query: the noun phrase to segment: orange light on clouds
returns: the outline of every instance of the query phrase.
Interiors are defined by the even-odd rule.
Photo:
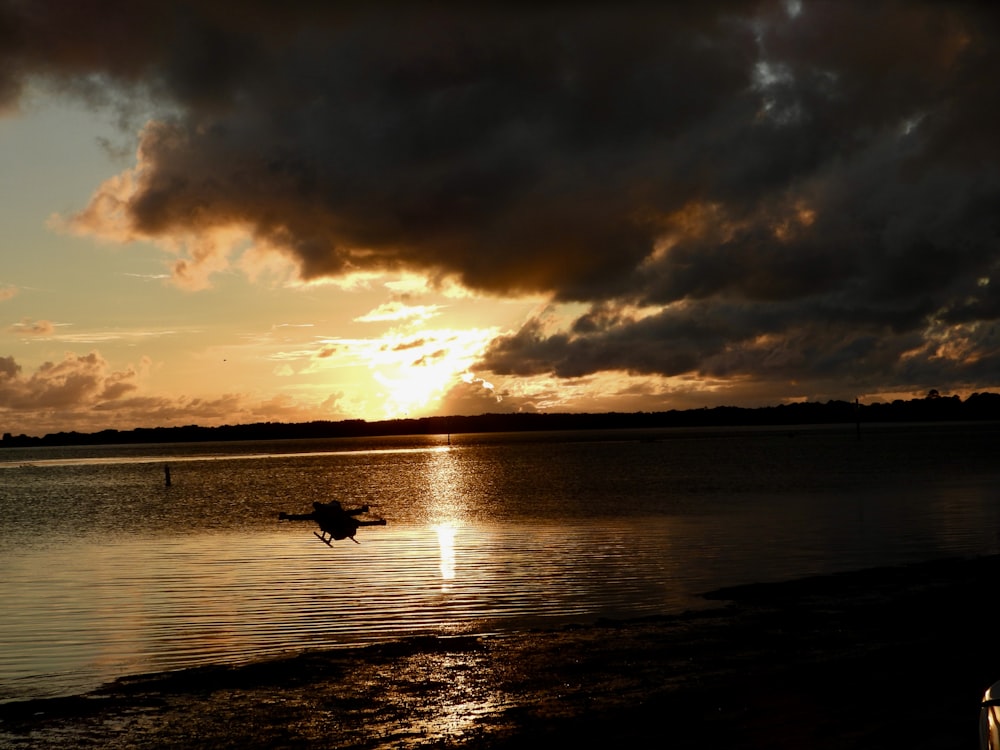
[[[117,26],[63,3],[12,3],[8,19],[15,37],[43,40],[29,48],[0,48],[10,79],[0,98],[0,141],[9,189],[0,208],[6,247],[0,285],[0,410],[5,432],[32,434],[144,427],[464,415],[497,411],[646,411],[852,398],[859,394],[993,391],[1000,374],[996,308],[995,136],[983,111],[999,49],[980,5],[886,4],[874,25],[867,4],[783,2],[727,5],[724,24],[710,3],[697,12],[578,9],[551,17],[511,10],[509,24],[527,23],[536,39],[577,40],[554,57],[529,51],[488,13],[436,13],[434,44],[409,45],[407,25],[365,13],[329,14],[321,5],[228,23],[213,5],[122,4]],[[217,49],[223,77],[176,76],[177,70],[199,70],[202,38],[231,33],[243,42],[234,58]],[[579,105],[608,100],[607,66],[635,85],[613,88],[613,117],[596,117],[581,138]],[[302,69],[326,70],[332,58],[344,62],[337,75],[300,76]],[[123,48],[118,27],[138,36]],[[513,97],[497,108],[495,90]],[[519,86],[526,70],[538,86]],[[870,29],[890,29],[893,44]],[[613,44],[599,32],[612,22]],[[706,44],[669,43],[695,36]]]

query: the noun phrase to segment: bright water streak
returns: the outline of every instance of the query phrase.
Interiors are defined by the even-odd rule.
[[[964,429],[875,431],[860,442],[842,430],[705,433],[665,432],[458,437],[450,448],[437,437],[374,441],[155,447],[16,452],[0,472],[0,564],[0,699],[75,692],[123,675],[217,662],[234,662],[308,648],[361,644],[410,634],[503,631],[551,622],[674,612],[697,604],[696,594],[718,586],[947,556],[996,552],[1000,475],[993,462],[998,429],[989,426]],[[311,502],[333,497],[349,505],[371,504],[389,525],[359,530],[359,546],[344,540],[329,549],[312,536],[312,523],[277,523],[277,511],[308,512]],[[172,463],[173,487],[163,487],[162,461]]]

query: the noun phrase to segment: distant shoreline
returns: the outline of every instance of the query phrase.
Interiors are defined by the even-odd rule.
[[[358,419],[296,423],[257,423],[241,425],[203,426],[193,425],[122,430],[110,429],[92,433],[62,432],[38,436],[3,434],[0,448],[21,447],[201,442],[356,437],[606,429],[822,425],[841,424],[855,426],[874,423],[951,422],[1000,421],[1000,393],[973,393],[964,402],[957,396],[930,396],[920,399],[867,404],[843,401],[796,403],[754,408],[723,406],[713,408],[627,413],[493,413],[470,416],[441,416],[387,420],[370,422]]]

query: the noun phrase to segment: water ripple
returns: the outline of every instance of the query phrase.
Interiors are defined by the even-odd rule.
[[[431,437],[380,444],[301,444],[298,455],[247,444],[240,455],[206,455],[221,446],[138,448],[125,457],[95,451],[39,451],[37,465],[9,465],[0,476],[0,700],[75,692],[123,675],[202,664],[240,661],[307,648],[349,646],[422,632],[494,632],[558,621],[674,612],[698,603],[697,593],[721,586],[953,555],[996,552],[1000,516],[995,432],[971,432],[866,435],[863,445],[831,432],[687,438],[676,432],[663,441],[541,442],[537,438],[441,447]],[[349,504],[368,504],[390,524],[359,532],[360,546],[345,541],[328,548],[312,536],[311,524],[278,523],[278,511],[301,512],[333,496]],[[160,460],[176,461],[172,487],[164,488]]]

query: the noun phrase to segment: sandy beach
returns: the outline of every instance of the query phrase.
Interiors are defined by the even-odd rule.
[[[126,678],[83,696],[0,705],[0,746],[15,748],[250,748],[303,747],[382,748],[394,747],[539,748],[568,743],[575,747],[896,748],[976,748],[979,704],[984,689],[1000,678],[1000,659],[991,648],[1000,557],[941,561],[715,591],[706,595],[717,607],[670,617],[621,622],[601,622],[511,636],[424,637],[358,649],[317,652],[236,667],[210,667]]]

